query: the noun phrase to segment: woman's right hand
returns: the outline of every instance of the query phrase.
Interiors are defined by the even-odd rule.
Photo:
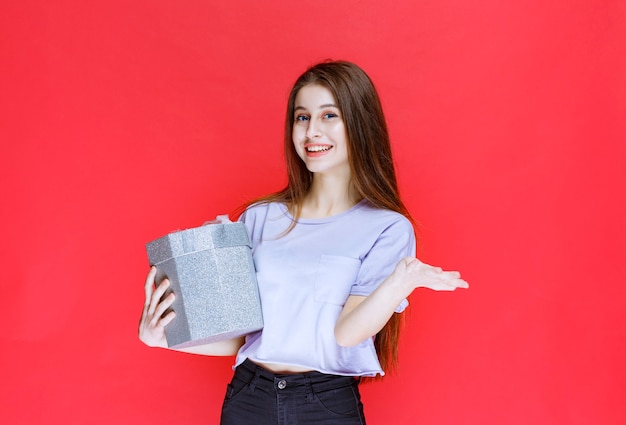
[[[159,347],[166,348],[168,347],[165,335],[165,326],[171,322],[175,317],[175,313],[171,311],[163,317],[164,312],[174,303],[175,295],[171,293],[161,301],[163,295],[170,286],[169,280],[165,279],[155,288],[156,267],[152,266],[147,276],[145,284],[145,301],[143,311],[139,325],[139,339],[145,344],[152,347]]]

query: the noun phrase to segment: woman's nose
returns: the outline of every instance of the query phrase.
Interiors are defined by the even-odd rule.
[[[308,139],[312,139],[318,137],[320,134],[319,125],[314,120],[310,120],[308,124],[306,135]]]

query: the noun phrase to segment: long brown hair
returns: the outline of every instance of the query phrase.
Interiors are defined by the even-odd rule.
[[[372,81],[362,69],[353,63],[342,61],[327,61],[310,67],[296,81],[289,95],[285,124],[284,143],[284,152],[288,173],[288,185],[282,190],[252,202],[253,203],[282,202],[287,205],[296,221],[300,217],[302,203],[313,179],[313,175],[296,153],[292,140],[292,129],[294,122],[294,107],[296,95],[302,87],[311,84],[321,85],[331,91],[336,101],[345,125],[348,142],[348,158],[351,171],[352,185],[359,198],[366,199],[376,207],[392,210],[402,214],[413,222],[409,213],[399,196],[388,131],[380,100]],[[375,339],[375,347],[383,370],[395,371],[398,363],[398,344],[402,315],[394,313],[389,321],[377,335]]]

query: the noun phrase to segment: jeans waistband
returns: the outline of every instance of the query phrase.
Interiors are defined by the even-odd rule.
[[[257,386],[270,387],[282,390],[288,388],[293,390],[310,388],[314,392],[319,392],[351,385],[353,385],[361,380],[357,377],[327,374],[316,371],[302,373],[286,374],[277,374],[266,369],[256,364],[248,359],[235,368],[235,374],[238,378],[254,387]]]

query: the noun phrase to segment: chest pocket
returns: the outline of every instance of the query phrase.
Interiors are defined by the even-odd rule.
[[[315,280],[315,302],[329,303],[340,306],[343,306],[350,293],[352,286],[356,280],[361,264],[359,260],[349,257],[329,255],[321,255]]]

